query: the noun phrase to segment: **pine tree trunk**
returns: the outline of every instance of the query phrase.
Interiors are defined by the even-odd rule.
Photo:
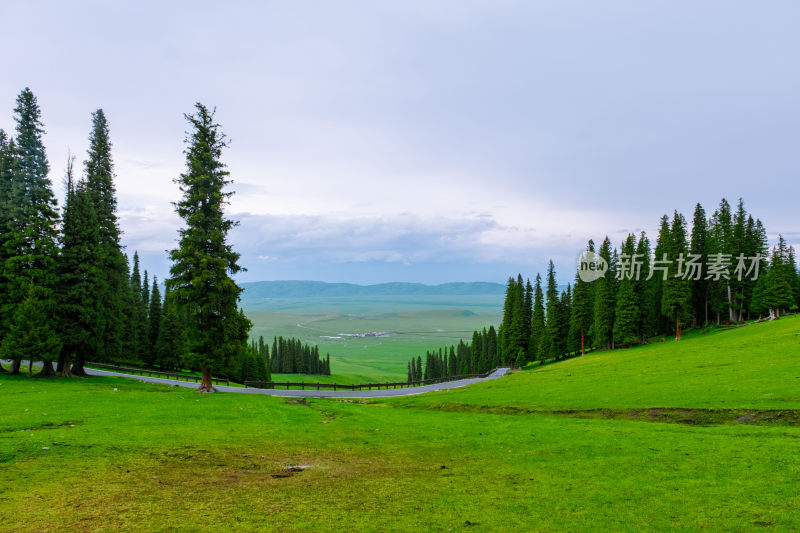
[[[88,376],[84,368],[85,360],[82,355],[77,355],[72,365],[70,373],[72,377],[77,376],[81,376],[83,377]]]
[[[41,378],[50,377],[55,377],[56,373],[50,360],[43,361],[41,371],[37,374],[36,378],[43,377]]]
[[[581,328],[581,355],[585,355],[584,336],[584,332]]]
[[[59,359],[59,368],[57,369],[57,373],[61,373],[62,377],[70,378],[74,377],[71,371],[71,362],[70,357],[64,355],[63,359]]]
[[[732,302],[731,289],[729,283],[727,286],[727,294],[729,309],[728,307],[729,313],[729,320],[730,322],[734,322],[734,311],[732,306]]]
[[[201,385],[198,390],[199,393],[212,393],[217,391],[213,386],[211,376],[211,370],[208,368],[202,368],[202,380]]]
[[[28,372],[28,376],[29,378],[32,377],[33,360],[31,359],[29,359]]]
[[[21,361],[17,359],[12,361],[12,364],[11,369],[9,373],[12,375],[19,375],[20,373]]]
[[[680,315],[679,313],[677,317],[676,332],[676,340],[679,341],[680,339],[681,332],[680,325]]]

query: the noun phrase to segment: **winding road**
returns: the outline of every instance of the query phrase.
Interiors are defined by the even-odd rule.
[[[408,396],[449,389],[463,387],[475,383],[500,378],[508,372],[509,368],[500,368],[485,378],[472,378],[422,386],[383,390],[361,391],[334,391],[267,389],[248,388],[224,386],[214,386],[219,391],[246,394],[257,394],[281,397],[345,398],[358,399]],[[191,388],[199,388],[198,383],[121,373],[90,368],[86,368],[86,372],[91,375],[121,377],[147,382]]]

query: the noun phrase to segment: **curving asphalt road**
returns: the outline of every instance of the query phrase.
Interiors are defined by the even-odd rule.
[[[500,368],[485,378],[472,378],[429,385],[395,389],[366,391],[298,390],[245,388],[215,385],[216,389],[222,392],[227,392],[247,394],[257,394],[282,397],[346,398],[360,399],[369,398],[380,398],[415,395],[435,391],[463,387],[470,384],[499,378],[503,376],[508,372],[509,368]],[[91,375],[120,377],[134,379],[146,382],[180,386],[190,388],[200,388],[198,383],[145,376],[140,376],[96,369],[86,368],[86,372]]]

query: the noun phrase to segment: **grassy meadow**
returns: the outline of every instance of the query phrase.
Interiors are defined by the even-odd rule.
[[[774,322],[686,337],[683,341],[603,353],[514,373],[509,377],[459,390],[377,401],[299,400],[235,394],[199,395],[185,389],[141,383],[120,378],[59,379],[45,380],[0,376],[3,417],[0,421],[0,529],[8,531],[82,530],[393,531],[703,531],[796,531],[800,526],[800,318],[790,317]],[[291,472],[292,465],[311,465],[307,470]]]

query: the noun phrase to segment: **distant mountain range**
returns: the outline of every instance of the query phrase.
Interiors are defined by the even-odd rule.
[[[361,285],[346,283],[329,283],[317,281],[302,281],[288,280],[286,281],[266,281],[241,283],[240,285],[244,290],[243,298],[250,301],[271,298],[313,298],[375,296],[411,296],[472,295],[504,295],[506,286],[502,284],[487,282],[462,282],[431,285],[398,282],[369,285]]]

